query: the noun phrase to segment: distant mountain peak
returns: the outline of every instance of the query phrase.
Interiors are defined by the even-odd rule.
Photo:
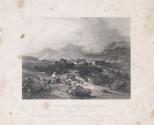
[[[73,44],[69,42],[70,43],[68,43],[60,50],[67,51],[82,51],[82,46],[80,46]]]
[[[112,42],[111,44],[107,45],[107,49],[113,49],[117,47],[128,48],[130,47],[130,42],[120,41],[118,42]]]
[[[56,51],[48,47],[46,48],[45,48],[41,51],[39,51],[43,53],[44,52],[47,52],[45,53]]]

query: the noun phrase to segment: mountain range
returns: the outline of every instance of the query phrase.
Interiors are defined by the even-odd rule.
[[[117,61],[121,60],[119,61],[129,62],[130,60],[130,44],[129,42],[125,42],[121,41],[123,42],[113,42],[105,47],[102,51],[98,52],[88,52],[83,49],[83,47],[75,45],[71,43],[66,44],[63,48],[55,50],[54,49],[46,48],[42,50],[39,52],[30,54],[30,56],[36,57],[40,59],[40,60],[45,59],[58,59],[62,57],[67,59],[76,58],[88,58],[103,59]]]

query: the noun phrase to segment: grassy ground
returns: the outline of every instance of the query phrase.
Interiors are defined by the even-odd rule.
[[[130,78],[128,67],[127,65],[122,65],[115,62],[116,63],[110,63],[104,62],[101,64],[93,66],[94,65],[88,64],[84,64],[76,65],[67,63],[63,64],[53,64],[49,61],[39,61],[36,59],[31,58],[30,60],[24,60],[23,58],[22,71],[22,82],[23,86],[22,91],[23,99],[126,99],[130,98]],[[68,93],[68,89],[69,90],[71,85],[67,84],[66,85],[67,81],[66,76],[71,73],[74,73],[77,77],[81,78],[84,83],[84,84],[76,80],[73,81],[77,84],[78,84],[86,89],[92,90],[91,91],[91,96],[84,96],[84,97],[72,95],[73,94]],[[50,77],[53,72],[57,72],[60,77],[62,83],[58,84],[48,84],[49,77]],[[113,90],[110,86],[112,85],[119,85],[121,86],[116,88]],[[71,82],[72,84],[73,78],[68,78],[72,80]]]

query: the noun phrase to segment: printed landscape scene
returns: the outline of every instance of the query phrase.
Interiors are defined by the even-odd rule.
[[[35,36],[29,44],[28,43],[22,57],[22,98],[25,99],[129,99],[131,90],[130,73],[130,35],[129,37],[130,29],[130,23],[129,18],[100,18],[92,17],[86,18],[51,18],[37,20],[31,22],[30,27],[30,32]]]

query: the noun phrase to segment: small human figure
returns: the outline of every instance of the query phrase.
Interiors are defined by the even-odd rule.
[[[60,83],[61,81],[59,76],[58,76],[56,72],[53,72],[53,73],[48,82],[48,84],[53,83],[53,84],[56,83]]]
[[[57,83],[61,83],[60,77],[57,75],[56,81]]]
[[[53,73],[49,80],[50,83],[55,83],[56,81],[57,74],[58,73],[54,72]]]
[[[52,83],[51,82],[50,78],[48,81],[48,84]]]
[[[51,79],[55,79],[57,75],[56,71],[55,73],[54,71],[51,77]]]

